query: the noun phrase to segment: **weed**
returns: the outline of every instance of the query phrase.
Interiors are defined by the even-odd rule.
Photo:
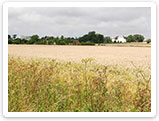
[[[17,58],[9,56],[8,63],[8,111],[11,112],[151,112],[151,77],[150,73],[146,70],[142,70],[137,67],[131,69],[118,66],[108,65],[100,65],[95,63],[91,63],[95,60],[91,58],[82,59],[82,63],[78,64],[73,62],[58,62],[57,60],[47,59],[29,59]]]

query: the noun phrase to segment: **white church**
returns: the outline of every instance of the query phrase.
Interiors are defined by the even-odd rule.
[[[112,42],[116,42],[114,41],[124,43],[126,42],[126,40],[123,35],[121,35],[117,37],[117,40],[116,37],[114,37],[112,38]]]

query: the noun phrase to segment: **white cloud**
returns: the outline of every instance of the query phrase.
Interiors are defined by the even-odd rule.
[[[125,35],[133,34],[138,33],[143,34],[148,39],[151,35],[150,30],[151,32],[151,19],[150,21],[151,13],[150,8],[145,8],[141,7],[143,8],[9,8],[9,34],[13,34],[15,33],[19,35],[29,35],[38,34],[41,36],[49,35],[58,36],[62,35],[67,36],[80,36],[87,33],[88,32],[93,30],[106,36],[107,35],[113,36],[122,34]]]

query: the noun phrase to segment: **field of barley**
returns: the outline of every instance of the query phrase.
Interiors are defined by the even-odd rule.
[[[89,46],[63,46],[41,45],[8,45],[8,111],[11,112],[150,112],[151,110],[151,48],[143,47],[123,47]]]

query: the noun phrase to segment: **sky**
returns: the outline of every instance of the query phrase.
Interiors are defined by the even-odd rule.
[[[68,7],[67,8],[61,7],[12,7],[8,8],[8,33],[11,35],[16,34],[19,36],[30,36],[36,34],[38,34],[40,37],[45,36],[59,36],[63,35],[66,37],[78,37],[88,33],[90,31],[96,31],[96,33],[99,33],[105,35],[103,36],[108,36],[112,37],[116,36],[121,35],[127,36],[131,34],[142,34],[146,38],[150,38],[151,36],[151,8],[145,7],[131,7],[133,8],[127,7],[94,7],[90,8],[86,7],[79,8],[75,7],[74,8]]]

